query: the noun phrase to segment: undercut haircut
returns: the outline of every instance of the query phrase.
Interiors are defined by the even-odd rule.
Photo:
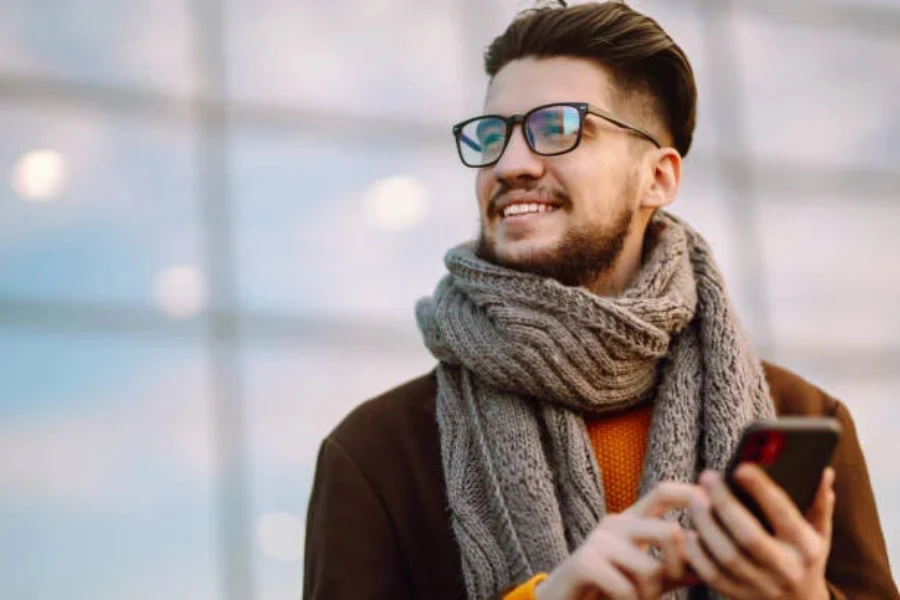
[[[512,61],[525,58],[573,57],[591,60],[611,71],[616,88],[614,100],[634,110],[648,112],[664,127],[676,150],[684,157],[691,147],[696,120],[697,91],[692,69],[685,53],[655,20],[634,10],[621,1],[594,2],[570,6],[560,1],[557,5],[534,8],[521,12],[501,35],[494,39],[485,52],[484,61],[485,72],[491,80],[505,66]]]

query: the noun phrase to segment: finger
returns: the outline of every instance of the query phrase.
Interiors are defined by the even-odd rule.
[[[817,554],[820,543],[817,533],[800,513],[794,503],[783,489],[771,480],[761,468],[751,463],[747,463],[740,466],[735,473],[735,479],[755,499],[773,527],[776,537],[796,547],[804,557],[810,557]]]
[[[611,563],[620,568],[636,587],[640,598],[657,598],[662,592],[663,585],[662,578],[664,568],[662,564],[629,542],[611,535],[606,544],[606,553]]]
[[[674,580],[664,580],[664,591],[665,593],[682,588],[688,588],[704,583],[695,573],[688,563],[684,574],[681,578]]]
[[[724,570],[734,580],[745,587],[761,590],[770,595],[777,595],[779,587],[776,581],[766,575],[744,555],[726,531],[722,528],[713,515],[711,504],[706,499],[692,504],[691,513],[695,526],[709,557],[715,562],[719,570]],[[704,473],[700,480],[706,482],[714,476],[709,473]]]
[[[635,544],[658,547],[662,551],[663,563],[667,577],[674,580],[680,579],[684,574],[685,563],[683,551],[683,543],[684,533],[679,524],[648,518],[641,518],[622,513],[615,515],[609,515],[602,521],[598,530],[613,532],[628,539]]]
[[[607,597],[619,600],[639,600],[638,591],[630,579],[609,561],[607,554],[595,547],[586,547],[577,565],[578,572],[577,579],[584,582]]]
[[[599,548],[615,563],[620,565],[633,575],[641,593],[654,597],[662,592],[664,570],[674,578],[682,578],[684,570],[683,532],[678,524],[670,523],[657,519],[645,519],[619,514],[606,517],[588,540],[592,546]],[[640,548],[641,543],[645,546],[652,545],[662,549],[663,563],[650,556]],[[620,562],[615,559],[620,556],[624,557]]]
[[[814,528],[829,544],[832,536],[832,529],[835,500],[835,494],[833,490],[833,486],[835,477],[835,472],[833,468],[827,467],[823,473],[822,479],[813,504],[807,516],[807,518]]]
[[[687,508],[693,499],[703,493],[697,485],[675,482],[663,482],[655,487],[651,492],[647,494],[625,512],[640,517],[661,517],[669,510],[673,508]]]
[[[652,544],[661,545],[673,539],[679,539],[682,535],[682,528],[676,523],[669,522],[656,518],[644,518],[631,516],[626,513],[608,515],[599,525],[598,530],[615,532],[638,544]]]
[[[672,536],[668,538],[663,538],[657,545],[661,551],[662,559],[667,580],[672,582],[679,581],[685,577],[686,567],[684,552],[684,533],[681,528],[676,526]]]
[[[638,593],[631,581],[611,564],[607,562],[601,562],[596,567],[596,577],[591,581],[597,589],[606,597],[616,600],[640,600]]]
[[[688,561],[699,578],[717,591],[731,598],[743,598],[745,594],[744,589],[738,583],[734,581],[723,571],[716,564],[707,554],[700,543],[698,535],[694,532],[688,532],[685,543],[685,550]]]
[[[715,531],[710,539],[703,535],[703,540],[716,560],[739,580],[748,582],[769,596],[778,596],[783,582],[793,575],[802,575],[802,565],[797,554],[772,537],[752,514],[733,496],[718,473],[706,472],[700,476],[700,482],[710,498],[711,514],[702,514],[703,528],[709,528],[709,521],[720,526],[719,530],[725,537],[724,542]]]

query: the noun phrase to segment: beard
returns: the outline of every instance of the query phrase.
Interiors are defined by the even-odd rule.
[[[594,283],[605,273],[611,270],[622,251],[631,226],[635,211],[624,207],[610,225],[585,224],[569,229],[555,247],[513,260],[507,260],[497,254],[495,244],[487,239],[482,226],[475,250],[477,256],[496,265],[553,279],[566,286],[581,287]]]

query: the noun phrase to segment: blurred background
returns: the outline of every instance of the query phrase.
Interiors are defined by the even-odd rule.
[[[442,253],[477,230],[472,173],[457,162],[449,124],[479,112],[484,88],[480,53],[525,3],[514,0],[127,0],[0,0],[0,478],[0,597],[7,599],[285,599],[299,596],[305,513],[316,452],[322,438],[352,406],[433,366],[413,324],[413,302],[431,291],[443,271]],[[844,401],[854,414],[873,480],[896,577],[900,575],[900,464],[896,456],[900,402],[900,0],[636,0],[631,4],[655,16],[692,57],[700,91],[699,126],[677,209],[710,239],[761,355],[798,371]]]

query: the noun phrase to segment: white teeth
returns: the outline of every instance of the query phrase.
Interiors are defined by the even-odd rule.
[[[514,204],[506,207],[502,213],[504,217],[532,213],[538,213],[549,212],[555,209],[553,207],[545,204],[532,203],[530,204]]]

